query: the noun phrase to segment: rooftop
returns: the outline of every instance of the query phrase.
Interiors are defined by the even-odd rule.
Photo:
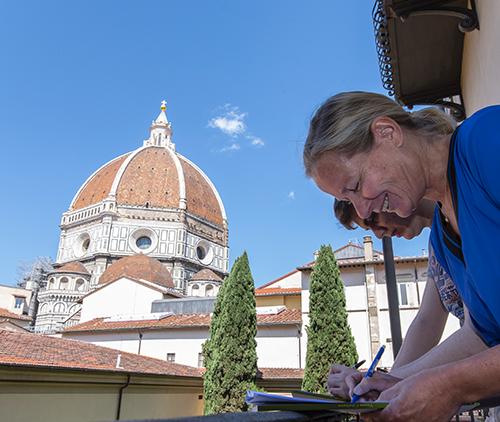
[[[69,327],[64,330],[65,333],[72,332],[105,331],[141,329],[169,329],[209,327],[211,318],[210,314],[186,314],[182,315],[166,315],[162,318],[158,319],[143,320],[111,321],[107,318],[98,318]],[[301,324],[301,314],[300,310],[294,309],[285,309],[275,314],[257,315],[257,326]]]
[[[46,368],[101,371],[123,373],[181,376],[190,377],[201,377],[201,371],[197,368],[168,362],[153,358],[115,350],[79,341],[45,336],[29,333],[14,332],[0,329],[0,366],[12,366]]]

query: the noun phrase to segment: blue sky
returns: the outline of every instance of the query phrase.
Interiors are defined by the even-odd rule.
[[[60,219],[78,188],[93,171],[112,158],[139,147],[148,134],[149,125],[159,112],[160,101],[166,98],[177,150],[200,166],[215,183],[228,213],[231,263],[244,250],[248,250],[256,286],[273,279],[312,259],[313,253],[321,244],[330,243],[336,249],[351,239],[362,239],[364,231],[351,232],[341,228],[332,217],[331,199],[319,191],[303,174],[301,152],[311,114],[329,95],[346,90],[369,90],[383,93],[378,70],[371,18],[372,1],[292,1],[288,0],[216,1],[43,1],[5,1],[0,6],[0,39],[3,60],[0,69],[0,136],[3,150],[0,156],[1,196],[0,219],[2,226],[0,284],[14,284],[18,263],[40,256],[56,257]],[[427,233],[412,241],[394,240],[396,255],[419,254],[427,245]]]

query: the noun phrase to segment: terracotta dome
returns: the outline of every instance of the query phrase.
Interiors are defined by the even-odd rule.
[[[79,274],[90,275],[90,274],[86,268],[81,262],[77,261],[73,261],[67,263],[61,267],[53,271],[52,273],[75,273]]]
[[[175,146],[171,141],[171,129],[163,108],[162,112],[152,124],[150,138],[144,142],[144,146],[111,160],[91,175],[78,191],[70,206],[70,212],[97,204],[107,198],[115,199],[117,206],[131,206],[143,208],[170,209],[185,209],[189,213],[222,227],[226,217],[224,208],[218,192],[208,177],[197,166],[175,151]]]
[[[151,282],[170,288],[174,288],[174,285],[172,277],[168,269],[163,266],[160,261],[142,254],[137,254],[120,259],[108,267],[101,276],[98,283],[101,285],[114,281],[122,277],[126,277],[136,280],[145,280]]]
[[[222,282],[222,279],[210,269],[203,269],[193,275],[190,281],[209,281]]]

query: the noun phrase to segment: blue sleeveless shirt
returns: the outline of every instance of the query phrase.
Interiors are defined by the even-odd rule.
[[[452,136],[448,165],[448,179],[460,233],[459,237],[450,229],[438,207],[435,212],[430,240],[437,258],[445,270],[452,278],[465,305],[468,309],[474,326],[478,334],[489,347],[500,344],[500,106],[492,106],[483,109],[464,121]]]

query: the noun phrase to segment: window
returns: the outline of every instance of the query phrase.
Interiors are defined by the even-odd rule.
[[[399,300],[400,306],[405,307],[414,307],[418,305],[417,294],[416,289],[416,285],[413,281],[412,283],[399,282],[398,285]]]
[[[175,361],[175,353],[167,353],[167,354],[166,358],[167,362],[171,362],[174,363]]]
[[[199,296],[199,286],[198,284],[194,284],[192,287],[192,296]]]
[[[202,246],[198,246],[196,249],[197,256],[199,260],[203,260],[204,259],[206,255],[206,251],[205,250]]]
[[[144,250],[150,248],[152,244],[152,239],[146,236],[140,236],[136,241],[136,246],[140,249]]]
[[[56,303],[54,307],[54,313],[64,313],[66,308],[65,304],[61,302],[57,303]]]
[[[69,285],[69,281],[68,278],[64,277],[60,280],[59,288],[60,290],[64,290],[68,289]]]
[[[210,284],[206,286],[205,295],[208,297],[214,296],[214,290],[213,285],[210,285]]]
[[[80,279],[76,280],[76,290],[80,292],[83,292],[85,287],[85,281],[83,279]]]
[[[15,296],[15,306],[14,304],[15,309],[20,309],[24,308],[25,300],[25,298],[23,297],[19,297]]]
[[[204,366],[204,362],[203,353],[198,353],[198,367],[202,367]]]

